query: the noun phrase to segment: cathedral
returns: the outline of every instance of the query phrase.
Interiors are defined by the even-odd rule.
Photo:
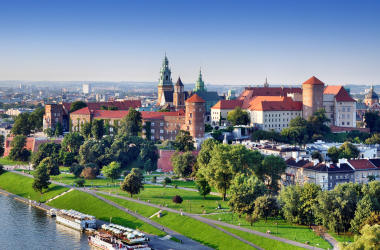
[[[158,93],[157,106],[167,109],[172,110],[179,110],[184,109],[186,99],[195,93],[202,98],[205,102],[206,109],[206,113],[209,113],[212,106],[222,99],[216,91],[209,91],[205,88],[205,84],[202,78],[202,72],[200,71],[193,91],[185,91],[183,84],[179,76],[177,81],[174,85],[171,77],[171,70],[169,66],[169,62],[167,56],[165,55],[160,72],[160,76],[158,86]]]

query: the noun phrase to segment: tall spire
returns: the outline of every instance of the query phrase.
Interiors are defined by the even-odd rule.
[[[201,67],[199,73],[199,74],[195,87],[194,91],[197,92],[201,92],[206,91],[204,84],[204,82],[202,78],[202,76]]]
[[[160,73],[159,85],[173,85],[172,82],[171,75],[171,71],[169,67],[169,62],[165,51],[165,55],[164,58],[160,72]]]
[[[269,87],[268,81],[267,80],[267,76],[265,79],[264,87]]]

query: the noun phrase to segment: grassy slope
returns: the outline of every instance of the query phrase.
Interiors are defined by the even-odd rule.
[[[28,162],[16,161],[11,160],[6,157],[1,157],[0,160],[0,164],[3,165],[28,165]]]
[[[319,247],[327,249],[328,248],[332,248],[330,244],[322,238],[318,236],[310,229],[307,226],[295,225],[290,224],[283,220],[275,219],[268,219],[268,221],[262,220],[255,222],[252,228],[249,223],[242,218],[239,219],[235,214],[232,222],[232,213],[225,213],[227,214],[211,215],[205,215],[205,217],[216,220],[220,220],[228,223],[237,225],[240,222],[240,226],[244,227],[265,233],[268,230],[270,230],[274,236],[288,239],[299,242],[304,243],[308,241],[313,246],[317,246],[319,243]]]
[[[109,221],[112,216],[112,222],[118,224],[126,226],[132,228],[137,228],[147,233],[161,236],[165,236],[165,233],[148,224],[147,224],[124,212],[104,202],[89,194],[75,190],[71,192],[48,203],[48,205],[56,207],[62,209],[73,209],[85,213],[93,215],[98,219],[105,221]]]
[[[251,247],[224,233],[206,224],[191,218],[171,213],[164,212],[164,216],[160,218],[154,217],[153,220],[178,232],[186,236],[211,247],[219,249],[251,249]],[[148,217],[158,211],[158,209],[133,202],[105,195],[101,195],[104,197],[120,205],[137,212],[142,215]],[[276,246],[277,249],[297,249],[290,245],[255,235],[250,236],[242,234],[245,236],[239,235],[243,238],[266,249],[273,249],[272,246]]]
[[[40,200],[40,194],[34,191],[32,187],[33,179],[28,177],[17,174],[16,173],[6,172],[0,176],[0,188],[17,195],[34,200]],[[67,188],[53,184],[51,184],[48,190],[43,195],[41,201],[45,201],[51,198],[56,196],[61,193],[68,190]]]
[[[285,243],[265,238],[260,236],[234,229],[233,229],[226,227],[220,226],[224,229],[239,236],[244,239],[253,243],[265,249],[287,249],[285,250],[305,249],[300,247],[295,246]]]
[[[113,183],[110,179],[106,179],[96,178],[98,179],[90,180],[85,180],[85,186],[91,187],[92,185],[95,186],[107,186],[107,185],[111,186],[115,186],[115,185],[119,186],[120,182],[121,181],[116,181]],[[82,178],[76,178],[73,174],[63,173],[59,174],[61,175],[56,176],[52,176],[51,179],[68,185],[73,185],[75,180],[80,179]]]
[[[169,208],[178,209],[176,210],[182,209],[187,212],[202,214],[204,209],[206,213],[215,212],[219,212],[221,211],[216,209],[219,202],[222,206],[222,208],[228,208],[227,203],[222,201],[221,197],[209,195],[205,200],[197,192],[178,189],[172,188],[165,188],[160,186],[150,185],[145,185],[143,191],[139,194],[134,196],[136,199],[137,197],[141,200],[147,201],[148,200],[152,203],[157,204],[168,205]],[[129,196],[129,194],[122,192],[119,188],[113,189],[109,189],[105,188],[100,190],[109,191],[122,195]],[[172,198],[176,195],[180,195],[183,199],[183,204],[176,204],[172,202]]]

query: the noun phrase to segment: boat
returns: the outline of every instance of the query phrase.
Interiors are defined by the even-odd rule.
[[[93,235],[89,236],[88,239],[90,245],[100,249],[107,250],[132,250],[136,249],[141,250],[151,250],[151,248],[147,245],[149,244],[140,244],[130,245],[124,242],[120,239],[110,234],[97,232]]]
[[[100,249],[107,250],[130,250],[134,249],[145,250],[149,250],[151,249],[147,243],[150,240],[143,233],[138,230],[131,229],[123,226],[111,223],[110,225],[103,224],[99,230],[92,235],[88,237],[89,244]]]
[[[56,222],[80,231],[83,231],[87,229],[96,229],[96,218],[93,216],[81,213],[77,211],[73,210],[66,210],[62,209],[57,212],[56,213]]]

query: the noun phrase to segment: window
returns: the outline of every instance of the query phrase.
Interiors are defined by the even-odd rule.
[[[155,133],[155,129],[151,129],[151,133]]]
[[[161,134],[165,133],[164,132],[161,128],[160,133]]]
[[[155,122],[152,122],[151,125],[154,126],[155,126]]]
[[[164,126],[164,123],[162,122],[160,122],[160,126]]]

